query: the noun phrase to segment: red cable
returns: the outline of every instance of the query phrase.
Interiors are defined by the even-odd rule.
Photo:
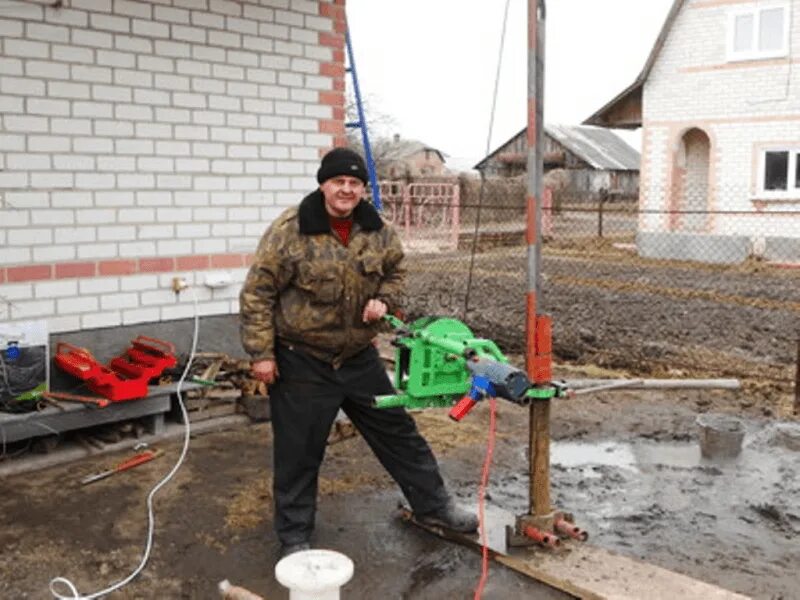
[[[475,590],[474,600],[480,600],[482,594],[488,577],[488,567],[489,551],[487,537],[487,531],[485,525],[485,495],[489,477],[489,471],[494,449],[495,440],[496,418],[496,398],[493,397],[489,399],[490,411],[490,419],[486,453],[482,471],[481,481],[478,497],[479,504],[478,508],[479,516],[479,525],[481,533],[482,555],[481,576],[478,585]]]

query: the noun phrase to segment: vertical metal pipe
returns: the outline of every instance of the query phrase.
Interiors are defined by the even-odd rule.
[[[605,199],[601,196],[599,200],[598,209],[598,237],[601,238],[603,237],[603,230],[604,208]]]
[[[403,214],[404,232],[406,239],[406,244],[410,238],[411,228],[411,202],[410,193],[411,183],[403,182]]]
[[[528,279],[526,307],[526,339],[527,343],[526,366],[529,377],[534,378],[534,358],[536,350],[536,325],[537,305],[540,289],[541,240],[541,206],[543,186],[542,136],[543,130],[544,88],[545,0],[528,0],[528,117],[527,134],[528,148],[527,167],[528,181],[527,210],[527,261]],[[530,467],[529,490],[529,513],[536,516],[542,516],[550,513],[549,454],[549,400],[536,401],[531,405],[529,423],[529,447]]]
[[[798,339],[797,356],[795,383],[794,414],[795,415],[800,415],[800,339]]]
[[[456,183],[453,190],[452,203],[452,219],[451,223],[452,227],[452,241],[453,249],[457,251],[459,243],[460,235],[460,183]]]

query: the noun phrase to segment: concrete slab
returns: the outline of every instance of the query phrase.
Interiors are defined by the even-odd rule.
[[[750,252],[750,239],[744,236],[707,235],[703,234],[679,232],[638,232],[636,238],[636,243],[640,256],[648,258],[694,261],[715,264],[737,264],[743,262],[748,256]]]

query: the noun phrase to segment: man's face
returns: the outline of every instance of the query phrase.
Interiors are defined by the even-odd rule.
[[[364,194],[365,188],[365,184],[358,178],[346,175],[341,175],[326,180],[319,186],[324,196],[325,206],[328,214],[335,217],[342,218],[349,216]]]

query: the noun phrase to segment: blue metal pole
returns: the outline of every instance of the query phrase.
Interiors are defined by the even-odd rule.
[[[349,66],[347,70],[352,76],[355,97],[359,121],[352,123],[346,123],[346,127],[358,127],[361,129],[362,139],[372,193],[373,203],[375,207],[378,211],[382,210],[382,204],[380,194],[380,189],[377,180],[376,171],[369,141],[366,119],[364,113],[358,80],[349,32],[349,28],[347,28],[345,34],[346,46]]]

